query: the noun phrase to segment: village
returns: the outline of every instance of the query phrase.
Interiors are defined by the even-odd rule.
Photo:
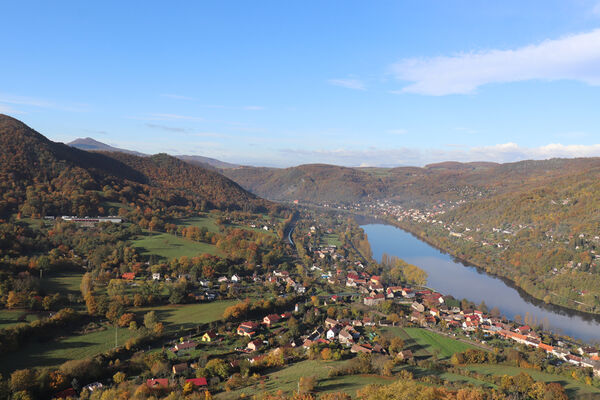
[[[251,318],[243,319],[247,311],[234,317],[224,315],[223,322],[211,324],[206,330],[166,343],[163,349],[170,363],[169,373],[146,379],[147,388],[165,390],[179,384],[183,387],[206,388],[218,392],[226,386],[232,388],[243,386],[233,378],[247,369],[259,374],[272,367],[292,364],[325,352],[329,360],[345,360],[361,354],[382,355],[399,364],[416,362],[415,349],[390,344],[381,334],[388,327],[417,327],[486,351],[493,351],[494,346],[530,348],[543,351],[549,363],[591,370],[594,376],[600,377],[600,359],[598,349],[554,336],[535,327],[507,320],[496,311],[479,310],[471,304],[466,307],[458,301],[426,287],[393,280],[388,274],[374,274],[360,259],[352,248],[341,249],[332,244],[322,243],[322,235],[332,233],[331,229],[307,224],[295,237],[304,237],[309,244],[305,250],[310,257],[312,265],[290,270],[275,269],[264,274],[223,276],[199,283],[203,288],[227,286],[227,290],[213,291],[214,297],[201,297],[197,301],[213,301],[227,292],[243,296],[266,287],[280,296],[281,303]],[[222,365],[219,373],[211,363]],[[154,273],[151,279],[162,279]]]

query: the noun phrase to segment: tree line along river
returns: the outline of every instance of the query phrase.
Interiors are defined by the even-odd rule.
[[[367,236],[375,259],[380,261],[383,253],[396,256],[425,270],[428,275],[427,286],[437,290],[446,295],[451,295],[459,300],[464,298],[479,305],[483,300],[489,309],[496,307],[509,319],[514,319],[516,314],[524,318],[527,313],[546,329],[556,333],[563,334],[592,343],[600,343],[600,316],[595,316],[546,304],[528,295],[514,286],[510,281],[489,275],[484,271],[460,261],[417,238],[413,235],[394,226],[370,221],[366,223],[358,219]]]

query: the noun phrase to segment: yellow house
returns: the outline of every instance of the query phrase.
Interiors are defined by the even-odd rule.
[[[211,342],[215,340],[217,336],[217,334],[216,333],[212,331],[208,331],[201,337],[202,342]]]

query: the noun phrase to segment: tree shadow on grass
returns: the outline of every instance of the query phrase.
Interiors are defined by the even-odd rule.
[[[97,343],[82,341],[72,341],[68,342],[62,341],[50,342],[45,343],[37,342],[30,343],[18,351],[4,355],[0,367],[0,371],[4,374],[9,373],[17,369],[52,366],[57,366],[67,361],[80,358],[51,356],[45,352],[51,352],[55,354],[59,354],[74,349],[97,345]]]

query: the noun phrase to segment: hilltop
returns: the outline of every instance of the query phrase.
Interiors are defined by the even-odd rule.
[[[130,154],[142,157],[148,156],[148,154],[116,147],[106,144],[89,137],[85,138],[79,138],[68,143],[69,146],[83,150],[93,152],[117,152]],[[214,170],[220,169],[235,168],[239,167],[239,165],[225,162],[213,158],[195,155],[175,155],[174,157],[198,166]]]
[[[332,202],[349,204],[374,200],[388,200],[407,205],[418,206],[428,206],[440,201],[476,200],[482,198],[529,189],[542,185],[552,185],[555,180],[577,175],[600,166],[600,158],[580,158],[578,159],[554,159],[538,161],[531,160],[502,164],[486,162],[461,163],[457,162],[447,162],[428,165],[424,167],[371,168],[352,168],[321,164],[313,164],[281,169],[277,168],[244,167],[224,170],[221,172],[258,196],[274,200],[285,201],[298,200],[311,203],[325,203]]]
[[[246,191],[234,182],[212,170],[190,164],[165,154],[143,157],[121,152],[88,152],[60,143],[53,142],[18,120],[5,115],[0,115],[0,147],[4,150],[0,154],[0,191],[4,194],[0,204],[0,215],[5,216],[17,212],[26,215],[100,215],[103,202],[114,201],[125,204],[133,203],[140,207],[163,208],[171,206],[181,206],[193,208],[248,209],[262,209],[272,206],[267,202]]]

